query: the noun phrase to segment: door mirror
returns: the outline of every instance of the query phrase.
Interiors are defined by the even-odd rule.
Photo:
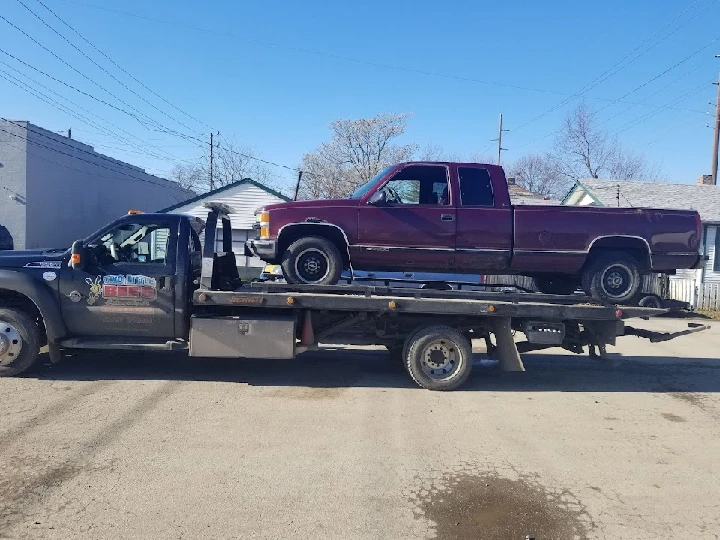
[[[369,204],[379,206],[387,204],[387,195],[384,189],[376,192],[369,198],[368,202]]]
[[[82,270],[84,269],[87,261],[87,251],[84,244],[83,240],[76,240],[72,245],[71,252],[70,265],[73,269]]]

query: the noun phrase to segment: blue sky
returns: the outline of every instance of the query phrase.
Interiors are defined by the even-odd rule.
[[[445,0],[339,2],[278,0],[274,2],[159,0],[152,1],[48,0],[42,1],[147,87],[202,122],[198,123],[172,108],[111,65],[34,0],[21,0],[144,98],[188,126],[184,128],[122,87],[32,16],[17,0],[2,0],[2,15],[117,97],[166,126],[205,141],[211,128],[273,162],[297,167],[303,154],[329,138],[328,123],[335,119],[365,117],[386,112],[412,112],[403,142],[441,146],[453,154],[492,153],[499,113],[503,113],[506,126],[504,163],[530,152],[544,152],[552,146],[552,135],[569,109],[583,99],[596,110],[604,126],[629,148],[660,164],[669,181],[692,182],[698,174],[709,173],[713,132],[708,128],[715,101],[720,49],[720,2],[713,0],[575,2],[551,0],[545,2]],[[73,127],[73,135],[107,154],[162,175],[172,167],[172,159],[192,159],[206,151],[192,142],[149,129],[123,113],[73,92],[0,53],[0,60],[23,72],[22,76],[0,63],[0,69],[19,77],[30,76],[129,133],[144,148],[151,144],[168,154],[164,160],[153,158],[41,101],[0,77],[0,109],[4,118],[25,119],[55,132]],[[120,107],[124,106],[0,19],[0,48],[53,76]],[[628,54],[632,62],[607,79],[590,84]],[[278,167],[277,175],[289,183],[293,173]]]

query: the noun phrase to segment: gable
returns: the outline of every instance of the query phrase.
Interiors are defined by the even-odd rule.
[[[261,206],[285,202],[283,199],[251,183],[243,183],[214,194],[209,194],[202,198],[197,199],[186,205],[173,208],[168,212],[175,214],[186,214],[205,219],[209,210],[202,205],[207,201],[224,203],[233,208],[234,213],[230,215],[231,224],[233,229],[250,230],[255,221],[254,212]]]

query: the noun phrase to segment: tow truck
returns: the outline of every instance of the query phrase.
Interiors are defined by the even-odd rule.
[[[239,278],[229,216],[233,210],[223,204],[207,203],[207,220],[179,214],[148,214],[132,212],[64,250],[3,252],[0,256],[0,376],[13,376],[28,370],[36,361],[41,347],[46,345],[51,362],[61,361],[64,351],[79,349],[145,351],[186,349],[191,357],[291,359],[322,344],[353,345],[384,345],[394,358],[399,358],[416,384],[429,390],[454,390],[466,382],[473,368],[472,339],[484,340],[488,351],[505,370],[524,371],[521,352],[556,347],[592,355],[601,360],[607,357],[606,346],[615,344],[618,337],[634,335],[658,342],[704,330],[706,326],[695,324],[673,333],[652,332],[625,324],[630,319],[651,317],[667,312],[663,309],[595,304],[588,297],[524,293],[418,289],[362,285],[297,285],[266,282],[244,283]],[[222,230],[221,250],[216,248],[218,230]],[[526,339],[516,343],[514,332],[521,332]]]

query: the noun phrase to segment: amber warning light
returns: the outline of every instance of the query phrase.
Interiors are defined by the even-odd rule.
[[[132,210],[132,209],[128,211],[128,215],[131,215],[142,214],[143,212],[139,210]]]
[[[75,265],[76,265],[80,264],[81,260],[81,258],[80,254],[76,253],[71,255],[71,263]]]

